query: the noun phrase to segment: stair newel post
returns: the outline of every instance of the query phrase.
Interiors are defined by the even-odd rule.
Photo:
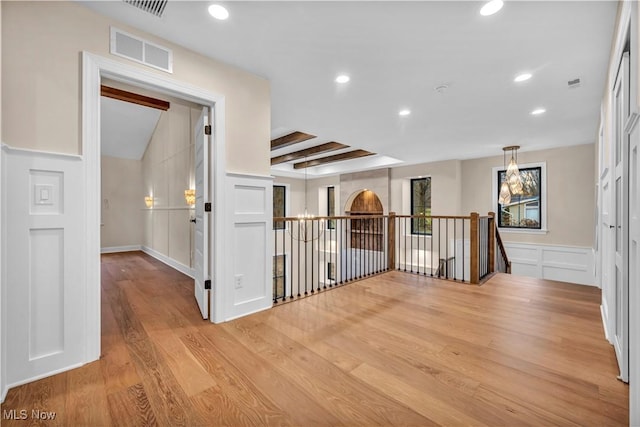
[[[470,215],[470,282],[473,284],[479,284],[479,215],[477,212],[472,212]]]
[[[387,244],[388,264],[387,268],[390,270],[395,270],[395,246],[396,234],[395,230],[396,226],[396,213],[390,211],[388,219],[388,237]]]

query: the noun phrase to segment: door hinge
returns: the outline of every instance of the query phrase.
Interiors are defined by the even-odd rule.
[[[204,283],[204,289],[206,290],[210,290],[211,288],[211,280],[205,280]]]
[[[206,202],[204,205],[204,211],[207,212],[211,212],[211,204],[210,202]]]
[[[211,125],[205,125],[204,130],[205,135],[211,135],[212,131],[212,129]]]

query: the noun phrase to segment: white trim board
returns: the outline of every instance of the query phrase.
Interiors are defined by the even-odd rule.
[[[194,278],[194,273],[193,269],[168,257],[157,251],[145,246],[141,246],[140,250],[150,256],[162,262],[172,268],[190,277],[190,278]]]
[[[142,250],[142,246],[140,245],[131,245],[127,246],[107,247],[105,247],[101,248],[100,252],[102,253],[100,254],[120,253],[125,252],[138,251]]]
[[[580,247],[553,245],[546,245],[526,243],[504,242],[505,249],[512,265],[512,274],[593,286],[596,286],[592,268],[593,262],[593,250],[589,247]]]

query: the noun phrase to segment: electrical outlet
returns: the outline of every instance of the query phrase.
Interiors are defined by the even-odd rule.
[[[243,284],[243,274],[238,274],[234,276],[234,284],[236,289],[242,288]]]

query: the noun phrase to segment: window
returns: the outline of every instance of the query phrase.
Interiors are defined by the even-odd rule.
[[[275,255],[273,258],[273,282],[274,298],[280,298],[284,297],[285,292],[286,272],[286,255]]]
[[[430,176],[425,178],[411,179],[411,215],[423,215],[429,218],[412,218],[411,223],[411,234],[431,235],[432,231],[431,208],[431,180]]]
[[[337,280],[336,279],[336,264],[333,262],[328,262],[327,265],[327,279],[333,281]]]
[[[281,185],[273,185],[273,218],[286,217],[286,187]],[[285,229],[285,221],[273,221],[273,228],[276,230],[281,230]]]
[[[335,187],[331,186],[327,188],[327,216],[335,216]],[[335,229],[336,225],[336,220],[327,220],[327,229]]]
[[[543,174],[541,166],[520,168],[520,175],[523,185],[523,193],[518,195],[511,195],[511,199],[510,203],[503,205],[497,203],[498,209],[498,226],[502,228],[541,230],[543,221],[542,212],[542,180]],[[498,192],[500,186],[504,180],[506,172],[500,169],[497,173]]]

